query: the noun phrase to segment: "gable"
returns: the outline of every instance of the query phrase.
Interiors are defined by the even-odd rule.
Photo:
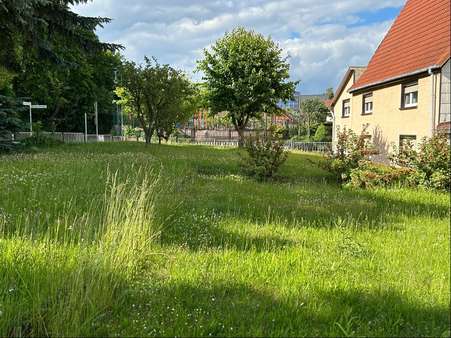
[[[340,98],[342,96],[343,92],[347,92],[352,86],[360,77],[364,72],[366,68],[364,67],[350,67],[345,74],[339,86],[338,87],[330,104],[330,107],[333,109],[337,102]]]

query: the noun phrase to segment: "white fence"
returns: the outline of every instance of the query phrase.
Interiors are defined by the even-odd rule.
[[[43,135],[47,136],[66,143],[86,143],[107,142],[130,141],[136,141],[136,138],[129,138],[120,136],[104,135],[87,134],[81,133],[59,132],[42,132]],[[13,135],[13,140],[22,140],[31,136],[31,132],[20,132]]]
[[[108,142],[113,142],[130,141],[134,142],[139,141],[136,137],[129,137],[106,135],[100,135],[90,134],[86,135],[82,133],[50,132],[43,132],[44,135],[66,143],[85,143]],[[285,148],[289,150],[296,150],[306,152],[313,152],[328,153],[332,148],[332,143],[328,142],[304,142],[286,141]],[[188,139],[179,139],[177,140],[172,140],[168,143],[203,145],[217,147],[238,147],[239,144],[237,140],[209,139],[198,140]],[[21,132],[13,135],[12,139],[18,141],[30,137],[31,133],[27,132]]]
[[[332,142],[296,142],[291,140],[285,142],[285,148],[289,150],[296,150],[306,152],[315,152],[326,153],[332,150]],[[238,147],[238,141],[234,140],[215,140],[217,139],[209,140],[202,140],[178,139],[180,140],[170,142],[170,143],[183,144],[205,145],[209,146],[220,147]]]

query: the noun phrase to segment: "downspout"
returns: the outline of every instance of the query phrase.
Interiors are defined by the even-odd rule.
[[[428,68],[428,73],[431,77],[431,125],[430,123],[431,136],[435,135],[436,127],[436,74],[432,71],[432,67]]]
[[[332,151],[335,152],[336,136],[336,118],[334,110],[332,108],[331,112],[332,118]]]

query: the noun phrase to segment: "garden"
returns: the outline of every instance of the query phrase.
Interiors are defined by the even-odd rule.
[[[61,145],[55,147],[31,148],[24,152],[2,155],[0,161],[0,336],[420,336],[449,336],[450,244],[450,198],[447,193],[422,187],[378,186],[366,190],[337,182],[336,175],[325,170],[327,161],[319,155],[291,152],[274,178],[261,180],[245,174],[240,166],[244,150],[182,145],[146,145],[137,143]]]
[[[349,130],[334,131],[334,152],[326,156],[287,150],[287,141],[331,142],[332,128],[325,123],[331,112],[320,98],[294,102],[299,82],[292,78],[287,55],[275,40],[256,31],[237,26],[204,49],[195,65],[203,81],[196,81],[184,70],[145,56],[142,63],[124,57],[124,46],[101,41],[96,32],[112,20],[106,17],[82,16],[72,11],[74,4],[85,4],[84,0],[1,1],[0,96],[0,337],[109,336],[251,336],[450,336],[450,155],[449,140],[438,134],[414,144],[402,144],[390,154],[390,165],[374,164],[376,153],[369,136]],[[237,149],[167,143],[175,137],[192,137],[180,131],[199,115],[238,134]],[[85,144],[64,144],[66,133],[81,133]],[[144,138],[145,142],[123,142],[124,136]],[[298,106],[293,111],[282,108],[290,101]],[[268,122],[282,116],[283,126]]]

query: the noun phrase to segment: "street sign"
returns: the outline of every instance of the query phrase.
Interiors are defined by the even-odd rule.
[[[32,105],[31,108],[34,109],[47,109],[47,105]]]
[[[23,102],[24,107],[25,106],[30,106],[28,107],[32,106],[32,103],[30,102]]]

